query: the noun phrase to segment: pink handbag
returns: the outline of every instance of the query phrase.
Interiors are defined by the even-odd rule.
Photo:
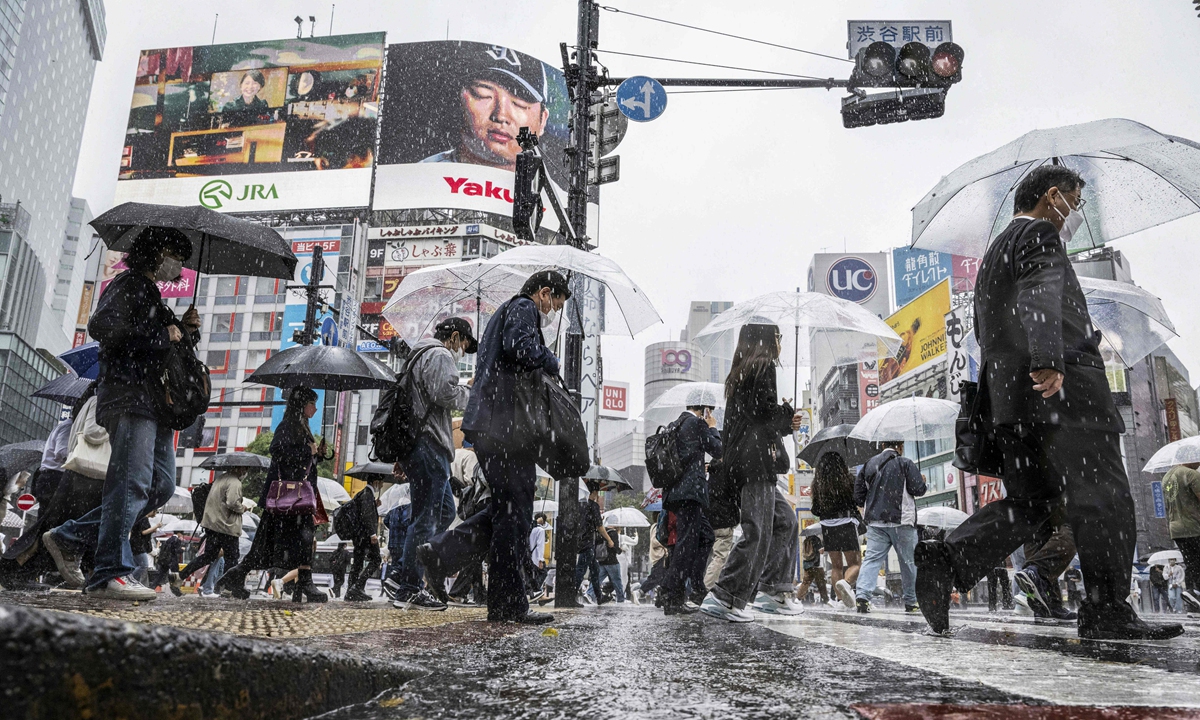
[[[309,466],[299,480],[286,480],[281,477],[274,480],[271,485],[266,500],[267,510],[281,515],[312,515],[316,513],[317,507],[317,501],[313,486],[308,480],[308,476],[311,469],[311,460]]]

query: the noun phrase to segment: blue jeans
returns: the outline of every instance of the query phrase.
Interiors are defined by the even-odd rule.
[[[405,539],[403,559],[396,578],[400,586],[399,594],[406,595],[419,591],[422,587],[421,571],[416,558],[416,549],[427,542],[432,537],[446,530],[453,519],[455,511],[454,501],[450,486],[450,458],[446,450],[430,440],[427,436],[422,436],[412,454],[403,464],[410,483],[412,521]]]
[[[54,530],[54,540],[79,553],[88,547],[95,547],[95,563],[87,588],[92,589],[104,586],[109,580],[130,574],[136,569],[129,541],[131,529],[139,518],[167,503],[174,491],[176,464],[172,430],[149,418],[126,414],[118,417],[108,429],[111,443],[111,456],[102,491],[101,505],[75,520],[68,521]]]
[[[214,593],[214,587],[216,582],[224,572],[225,564],[225,557],[221,557],[209,566],[202,584],[201,589],[203,593],[210,594]]]
[[[902,581],[902,594],[905,605],[917,605],[915,590],[916,571],[914,561],[914,553],[917,542],[917,532],[914,526],[877,527],[872,525],[868,527],[866,535],[867,547],[857,581],[856,596],[857,600],[868,600],[876,588],[880,569],[884,567],[889,549],[895,548],[899,561]]]
[[[1170,607],[1173,613],[1183,613],[1182,592],[1182,587],[1170,587],[1169,591]]]
[[[608,578],[614,587],[614,594],[617,602],[625,603],[624,584],[621,571],[621,566],[617,564],[608,565],[600,564],[600,579],[597,583],[597,592],[604,578]]]

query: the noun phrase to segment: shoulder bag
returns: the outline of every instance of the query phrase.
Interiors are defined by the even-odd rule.
[[[953,466],[968,473],[1003,478],[1003,455],[996,442],[986,381],[986,365],[981,361],[980,382],[963,381],[960,392],[960,413],[956,421],[956,445]]]
[[[311,458],[304,472],[294,479],[284,479],[281,465],[279,475],[272,483],[268,491],[266,502],[266,510],[283,515],[314,515],[317,510],[317,499],[312,483],[307,479],[311,468],[312,462]]]
[[[111,453],[111,446],[106,433],[97,424],[96,418],[97,398],[94,396],[87,400],[72,426],[72,436],[69,443],[69,452],[62,468],[92,479],[105,479]],[[88,441],[89,428],[94,430],[93,436],[104,435],[102,443],[94,444]]]

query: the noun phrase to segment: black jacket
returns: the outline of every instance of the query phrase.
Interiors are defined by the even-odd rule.
[[[351,554],[345,548],[334,551],[330,558],[330,564],[331,572],[335,575],[345,575],[351,562]]]
[[[721,458],[723,449],[719,431],[715,428],[709,428],[703,420],[691,412],[685,411],[677,421],[679,426],[676,442],[678,451],[684,470],[680,481],[664,493],[664,507],[669,510],[675,510],[685,502],[696,502],[706,509],[709,505],[709,490],[707,473],[705,467],[705,453],[716,459]]]
[[[278,479],[294,480],[306,476],[312,486],[317,502],[321,502],[317,479],[316,461],[311,449],[311,444],[314,440],[306,420],[298,413],[287,413],[277,427],[269,449],[271,463],[259,502],[264,514],[271,513],[267,508],[267,498],[272,483]]]
[[[856,478],[854,495],[855,503],[864,507],[863,518],[866,523],[902,523],[903,500],[905,491],[914,498],[923,496],[927,490],[926,483],[914,461],[897,454],[894,450],[888,449],[878,454],[861,467]]]
[[[714,530],[736,527],[740,522],[740,499],[741,483],[727,471],[725,460],[716,460],[709,465],[709,503],[705,514]]]
[[[1124,432],[1124,426],[1113,402],[1099,349],[1100,333],[1092,326],[1084,295],[1057,230],[1048,221],[1017,218],[990,244],[977,275],[975,301],[976,333],[981,349],[992,419],[995,424],[1042,423],[1113,432]],[[1033,387],[1029,372],[1052,368],[1065,374],[1062,392],[1045,400]]]
[[[379,518],[377,509],[375,493],[369,484],[353,497],[350,502],[353,506],[352,511],[357,519],[357,534],[353,537],[342,538],[348,540],[363,541],[378,533]]]
[[[778,402],[774,367],[770,367],[741,383],[727,403],[722,439],[726,454],[726,466],[730,474],[740,481],[776,482],[776,476],[788,470],[790,464],[780,439],[791,433],[791,424],[794,412],[790,405]]]
[[[178,323],[172,311],[162,302],[161,295],[155,283],[141,274],[129,271],[117,275],[105,289],[88,324],[88,331],[99,343],[99,371],[97,387],[97,421],[107,428],[118,415],[127,414],[155,418],[148,381],[161,373],[170,343],[167,327]]]

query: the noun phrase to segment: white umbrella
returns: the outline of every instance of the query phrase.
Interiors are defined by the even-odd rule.
[[[192,520],[179,519],[166,524],[158,530],[159,533],[169,533],[180,532],[191,533],[198,532],[198,524]]]
[[[409,482],[401,484],[394,484],[381,493],[380,498],[379,514],[383,515],[389,512],[397,506],[411,503]]]
[[[1030,132],[1006,145],[964,164],[943,178],[913,209],[912,242],[917,247],[982,258],[991,239],[1007,226],[1013,214],[1013,195],[1018,184],[1032,169],[1057,163],[1078,172],[1086,183],[1081,196],[1087,201],[1083,211],[1085,221],[1068,244],[1072,250],[1103,246],[1107,242],[1196,212],[1200,207],[1200,144],[1183,138],[1162,134],[1144,125],[1127,119],[1109,119]]]
[[[332,510],[337,508],[341,504],[348,501],[352,498],[342,485],[330,478],[318,477],[318,490],[321,496],[323,504],[327,510]]]
[[[617,263],[596,253],[583,251],[568,245],[528,245],[505,251],[487,261],[488,263],[519,268],[528,275],[541,270],[558,270],[564,274],[582,276],[601,285],[603,294],[601,326],[597,329],[599,334],[632,336],[661,320],[653,305],[639,286],[630,279]]]
[[[1200,436],[1193,436],[1165,445],[1154,454],[1143,468],[1143,472],[1160,473],[1165,472],[1178,465],[1200,463]]]
[[[1089,314],[1093,323],[1102,333],[1101,351],[1107,362],[1118,362],[1130,368],[1178,334],[1159,298],[1134,284],[1084,277],[1079,277],[1086,298]]]
[[[938,506],[917,509],[916,524],[927,527],[951,530],[957,527],[970,516],[966,513],[951,507]]]
[[[533,511],[536,516],[537,513],[554,514],[558,513],[558,503],[551,500],[539,500],[534,502]]]
[[[603,521],[606,526],[615,527],[649,527],[650,524],[645,515],[638,509],[631,507],[623,507],[610,510],[602,514]]]
[[[193,509],[190,490],[181,486],[175,486],[172,497],[167,502],[161,509],[168,513],[191,513]]]
[[[483,260],[474,260],[468,262],[444,264],[421,269],[411,273],[404,278],[383,311],[385,317],[404,340],[413,345],[430,334],[438,322],[456,316],[475,320],[474,329],[476,337],[480,336],[487,322],[501,304],[518,293],[529,274],[509,265],[500,265]]]
[[[1182,553],[1178,550],[1164,550],[1152,554],[1148,561],[1148,565],[1167,565],[1169,560],[1173,559],[1182,564],[1183,558]]]
[[[849,436],[855,438],[877,442],[898,440],[907,441],[923,441],[955,437],[955,423],[959,413],[959,404],[945,400],[921,397],[913,397],[893,401],[879,405],[861,418]]]

